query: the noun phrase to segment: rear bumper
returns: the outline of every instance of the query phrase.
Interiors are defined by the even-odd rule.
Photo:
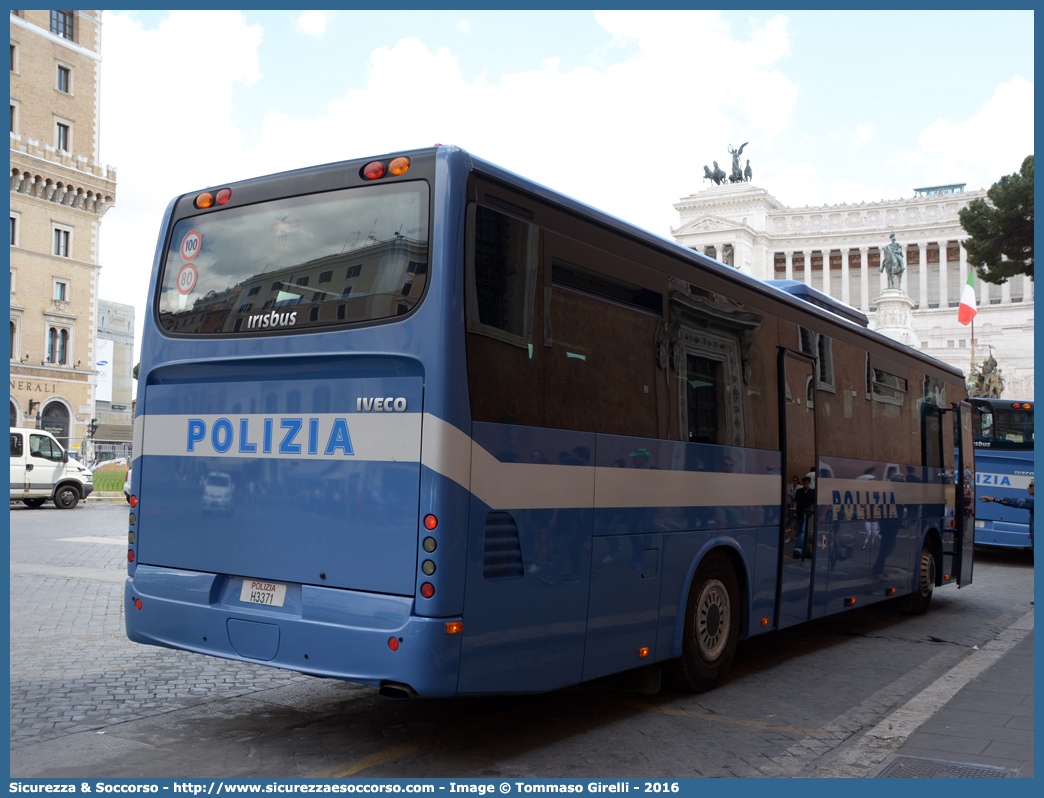
[[[135,642],[186,650],[239,661],[270,665],[307,674],[378,686],[386,682],[406,683],[422,696],[447,696],[456,693],[461,634],[446,635],[446,618],[423,618],[412,615],[413,598],[288,583],[284,607],[264,607],[239,601],[242,578],[140,565],[125,583],[125,612],[128,637]],[[401,640],[395,652],[389,647],[389,639]],[[140,598],[141,610],[134,604]]]
[[[985,520],[985,526],[975,528],[975,544],[1012,548],[1031,548],[1033,544],[1030,537],[1028,524],[1020,524],[1001,521]]]

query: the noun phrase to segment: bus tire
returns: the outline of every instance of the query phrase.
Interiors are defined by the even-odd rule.
[[[59,487],[55,493],[53,501],[58,508],[67,510],[75,508],[79,501],[80,496],[76,488],[70,485],[64,485]]]
[[[936,578],[936,562],[934,553],[927,540],[922,550],[918,568],[917,586],[912,596],[912,601],[909,612],[914,615],[924,614],[929,609]]]
[[[693,578],[685,611],[681,657],[666,664],[665,673],[669,684],[684,691],[703,692],[714,688],[722,681],[730,668],[737,648],[740,628],[740,603],[739,584],[733,567],[727,556],[720,552],[711,552],[701,563]]]
[[[27,498],[22,500],[23,504],[32,509],[38,509],[46,502],[46,498]]]

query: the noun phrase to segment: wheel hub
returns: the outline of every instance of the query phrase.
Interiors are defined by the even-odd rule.
[[[926,552],[922,558],[920,573],[920,591],[922,595],[926,596],[932,593],[935,581],[935,563],[934,558],[930,553]]]
[[[719,580],[710,580],[702,589],[697,605],[695,637],[701,654],[706,660],[713,660],[720,656],[724,649],[729,636],[730,610],[728,592]]]

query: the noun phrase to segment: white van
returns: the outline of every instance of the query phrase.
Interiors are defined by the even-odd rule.
[[[55,438],[44,430],[11,428],[11,502],[20,501],[31,508],[38,508],[51,499],[58,508],[71,509],[94,490],[92,474],[75,460],[71,459]]]

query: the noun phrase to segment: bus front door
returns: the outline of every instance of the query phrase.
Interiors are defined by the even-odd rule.
[[[785,468],[783,473],[785,485],[792,485],[795,476],[800,486],[793,490],[788,489],[784,499],[785,510],[780,539],[780,556],[776,628],[782,629],[808,620],[810,615],[812,581],[816,551],[816,486],[813,478],[805,479],[808,474],[816,475],[818,460],[815,397],[816,386],[814,362],[810,358],[784,350],[779,355],[780,403],[780,430]]]

